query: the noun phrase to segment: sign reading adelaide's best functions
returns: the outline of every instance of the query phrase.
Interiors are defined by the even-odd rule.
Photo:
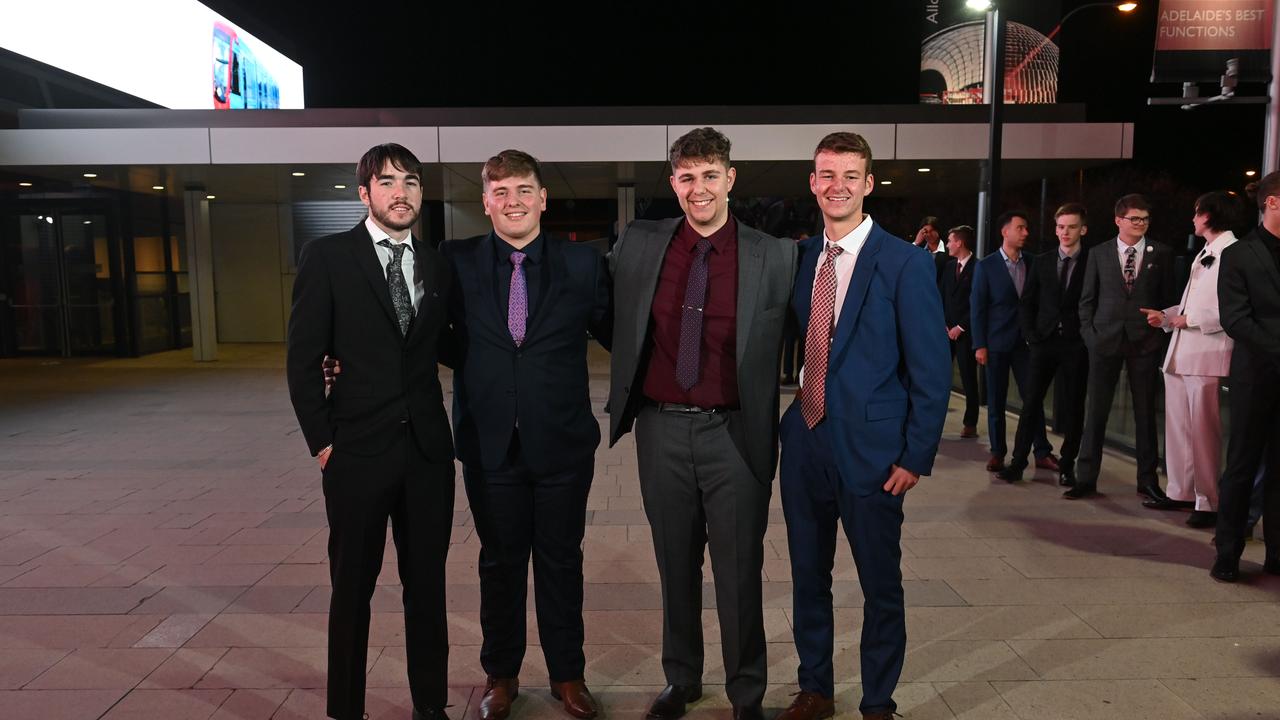
[[[155,104],[171,109],[300,109],[304,107],[302,67],[196,0],[5,0],[0,3],[0,47]]]
[[[1246,81],[1266,81],[1270,77],[1269,66],[1274,0],[1160,0],[1152,78],[1152,82],[1216,82],[1225,71],[1228,59],[1238,58],[1240,79]]]

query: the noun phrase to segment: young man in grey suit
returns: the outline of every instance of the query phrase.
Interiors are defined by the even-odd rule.
[[[659,221],[636,220],[624,229],[610,257],[616,302],[609,407],[611,445],[635,425],[639,477],[645,510],[652,529],[663,598],[663,667],[668,685],[651,704],[648,718],[675,720],[701,695],[703,644],[701,615],[704,547],[710,545],[728,695],[735,720],[761,720],[767,669],[761,586],[763,543],[777,452],[781,333],[795,275],[796,249],[792,240],[773,238],[737,222],[729,213],[728,199],[736,174],[730,163],[730,140],[712,128],[698,128],[677,139],[670,149],[671,185],[686,216]]]
[[[1168,247],[1148,240],[1145,235],[1151,220],[1150,206],[1142,195],[1132,194],[1121,197],[1114,208],[1118,237],[1093,249],[1085,269],[1080,301],[1080,333],[1090,353],[1087,408],[1075,485],[1062,495],[1068,499],[1080,499],[1095,495],[1107,422],[1121,370],[1127,369],[1134,410],[1137,459],[1137,493],[1156,505],[1170,502],[1159,486],[1155,403],[1159,390],[1158,372],[1165,341],[1163,330],[1149,326],[1142,308],[1166,308],[1177,302],[1179,289],[1174,286],[1173,254]]]

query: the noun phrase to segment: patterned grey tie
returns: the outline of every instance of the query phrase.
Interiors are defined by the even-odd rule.
[[[402,335],[407,335],[409,325],[414,315],[414,310],[412,300],[402,268],[402,260],[407,243],[393,243],[386,239],[382,239],[378,244],[391,250],[393,258],[386,268],[387,279],[392,301]]]

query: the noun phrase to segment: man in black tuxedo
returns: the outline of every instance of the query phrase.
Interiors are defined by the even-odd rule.
[[[1064,436],[1058,461],[1058,478],[1061,485],[1074,485],[1074,465],[1081,441],[1088,370],[1088,353],[1080,336],[1079,301],[1088,254],[1081,241],[1087,230],[1087,210],[1079,203],[1066,203],[1055,212],[1056,235],[1059,242],[1057,249],[1038,257],[1029,274],[1027,286],[1020,300],[1019,316],[1024,338],[1030,346],[1028,391],[1019,420],[1011,461],[997,476],[1009,482],[1020,481],[1027,464],[1035,430],[1044,426],[1043,405],[1050,386],[1058,376],[1056,393],[1061,400],[1062,416],[1058,420]]]
[[[936,216],[927,216],[920,221],[913,244],[926,250],[931,253],[935,267],[935,281],[940,284],[943,270],[949,261],[949,253],[941,237],[939,221]]]
[[[1222,252],[1218,286],[1220,320],[1225,331],[1235,341],[1229,373],[1231,423],[1225,471],[1220,480],[1215,545],[1218,553],[1210,574],[1219,581],[1234,582],[1239,578],[1239,559],[1243,551],[1252,484],[1260,463],[1264,466],[1264,508],[1265,572],[1280,575],[1280,172],[1272,172],[1259,182],[1256,198],[1263,214],[1262,223],[1251,233]]]
[[[952,357],[958,364],[966,403],[960,438],[975,438],[978,434],[977,429],[980,401],[977,367],[970,335],[970,295],[974,265],[973,251],[975,232],[971,226],[961,225],[948,231],[946,246],[949,259],[939,277],[939,284]]]
[[[584,684],[583,557],[586,506],[601,432],[591,407],[587,361],[588,331],[608,349],[612,322],[609,277],[604,257],[593,249],[542,233],[539,221],[548,200],[539,162],[526,152],[508,149],[489,159],[481,170],[482,203],[494,229],[488,234],[442,244],[440,250],[453,273],[447,358],[454,369],[454,432],[469,503],[480,540],[482,665],[488,677],[477,713],[480,720],[504,720],[519,692],[519,675],[526,648],[527,575],[532,555],[537,623],[552,690],[569,714],[579,718],[595,718],[599,707]]]
[[[438,253],[411,233],[422,203],[420,165],[412,153],[400,145],[386,144],[369,149],[357,166],[360,199],[368,209],[368,218],[347,232],[316,239],[302,248],[288,326],[287,376],[290,395],[304,438],[320,464],[329,530],[329,553],[332,590],[329,619],[327,715],[338,720],[353,720],[363,717],[371,599],[382,564],[387,522],[390,517],[403,590],[408,676],[415,717],[445,720],[448,656],[444,569],[453,521],[454,482],[453,449],[437,371],[437,340],[447,320],[445,301],[450,289],[450,273]],[[344,358],[346,378],[327,395],[320,367],[326,353]]]
[[[1068,500],[1095,496],[1107,423],[1121,370],[1127,369],[1134,410],[1137,463],[1137,493],[1156,503],[1169,502],[1158,482],[1157,468],[1159,458],[1156,425],[1156,398],[1161,395],[1158,374],[1163,354],[1165,332],[1148,324],[1142,308],[1167,308],[1178,301],[1180,288],[1175,287],[1172,250],[1144,237],[1151,220],[1150,206],[1142,195],[1132,194],[1121,197],[1114,206],[1118,237],[1092,249],[1085,270],[1080,302],[1080,332],[1090,354],[1087,409],[1075,485],[1063,494]]]

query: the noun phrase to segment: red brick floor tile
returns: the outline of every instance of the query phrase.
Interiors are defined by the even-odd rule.
[[[140,602],[157,592],[154,588],[129,587],[125,588],[0,588],[0,615],[29,614],[124,614],[137,607]]]
[[[246,587],[255,584],[275,568],[274,565],[261,564],[253,565],[182,565],[173,564],[164,566],[148,577],[148,584],[170,587],[208,587],[212,586],[231,587]]]
[[[280,706],[284,703],[291,691],[284,689],[256,689],[250,690],[238,689],[233,691],[230,697],[219,707],[210,720],[271,720]]]
[[[138,687],[156,689],[181,689],[194,687],[228,650],[228,648],[183,648],[176,651],[142,681]]]
[[[74,649],[84,647],[106,647],[114,637],[137,620],[137,616],[121,615],[53,615],[43,616],[21,615],[0,616],[0,648],[31,649]]]
[[[38,720],[81,720],[98,718],[110,708],[126,693],[124,689],[112,690],[21,690],[0,692],[0,705],[6,718]]]
[[[134,687],[174,652],[169,649],[150,649],[121,648],[117,649],[82,649],[74,651],[27,685],[28,689],[126,689]]]
[[[257,583],[262,586],[285,585],[306,586],[326,585],[330,581],[328,565],[314,564],[289,564],[276,566]]]
[[[181,690],[159,689],[137,689],[130,692],[103,716],[103,720],[208,720],[231,695],[231,690]]]
[[[245,591],[245,587],[231,587],[209,586],[207,587],[167,587],[156,592],[138,605],[133,612],[145,614],[167,614],[181,613],[210,614],[220,612]]]
[[[264,563],[277,564],[282,562],[290,555],[294,553],[300,548],[296,545],[236,545],[224,547],[204,562],[211,565],[234,564],[257,564]]]
[[[315,528],[248,528],[238,531],[221,544],[227,545],[248,544],[259,545],[302,545],[319,531]]]
[[[324,648],[327,643],[327,614],[314,613],[250,614],[228,614],[224,613],[213,619],[186,643],[186,647],[199,647]]]
[[[119,566],[83,565],[61,566],[34,566],[21,575],[3,584],[7,587],[46,588],[61,587],[88,587],[98,580],[113,572]]]
[[[135,643],[133,647],[165,647],[174,648],[181,647],[215,616],[208,614],[175,614],[167,617],[144,636]]]
[[[67,655],[68,650],[20,649],[0,649],[0,689],[7,690],[19,689],[61,660]]]

